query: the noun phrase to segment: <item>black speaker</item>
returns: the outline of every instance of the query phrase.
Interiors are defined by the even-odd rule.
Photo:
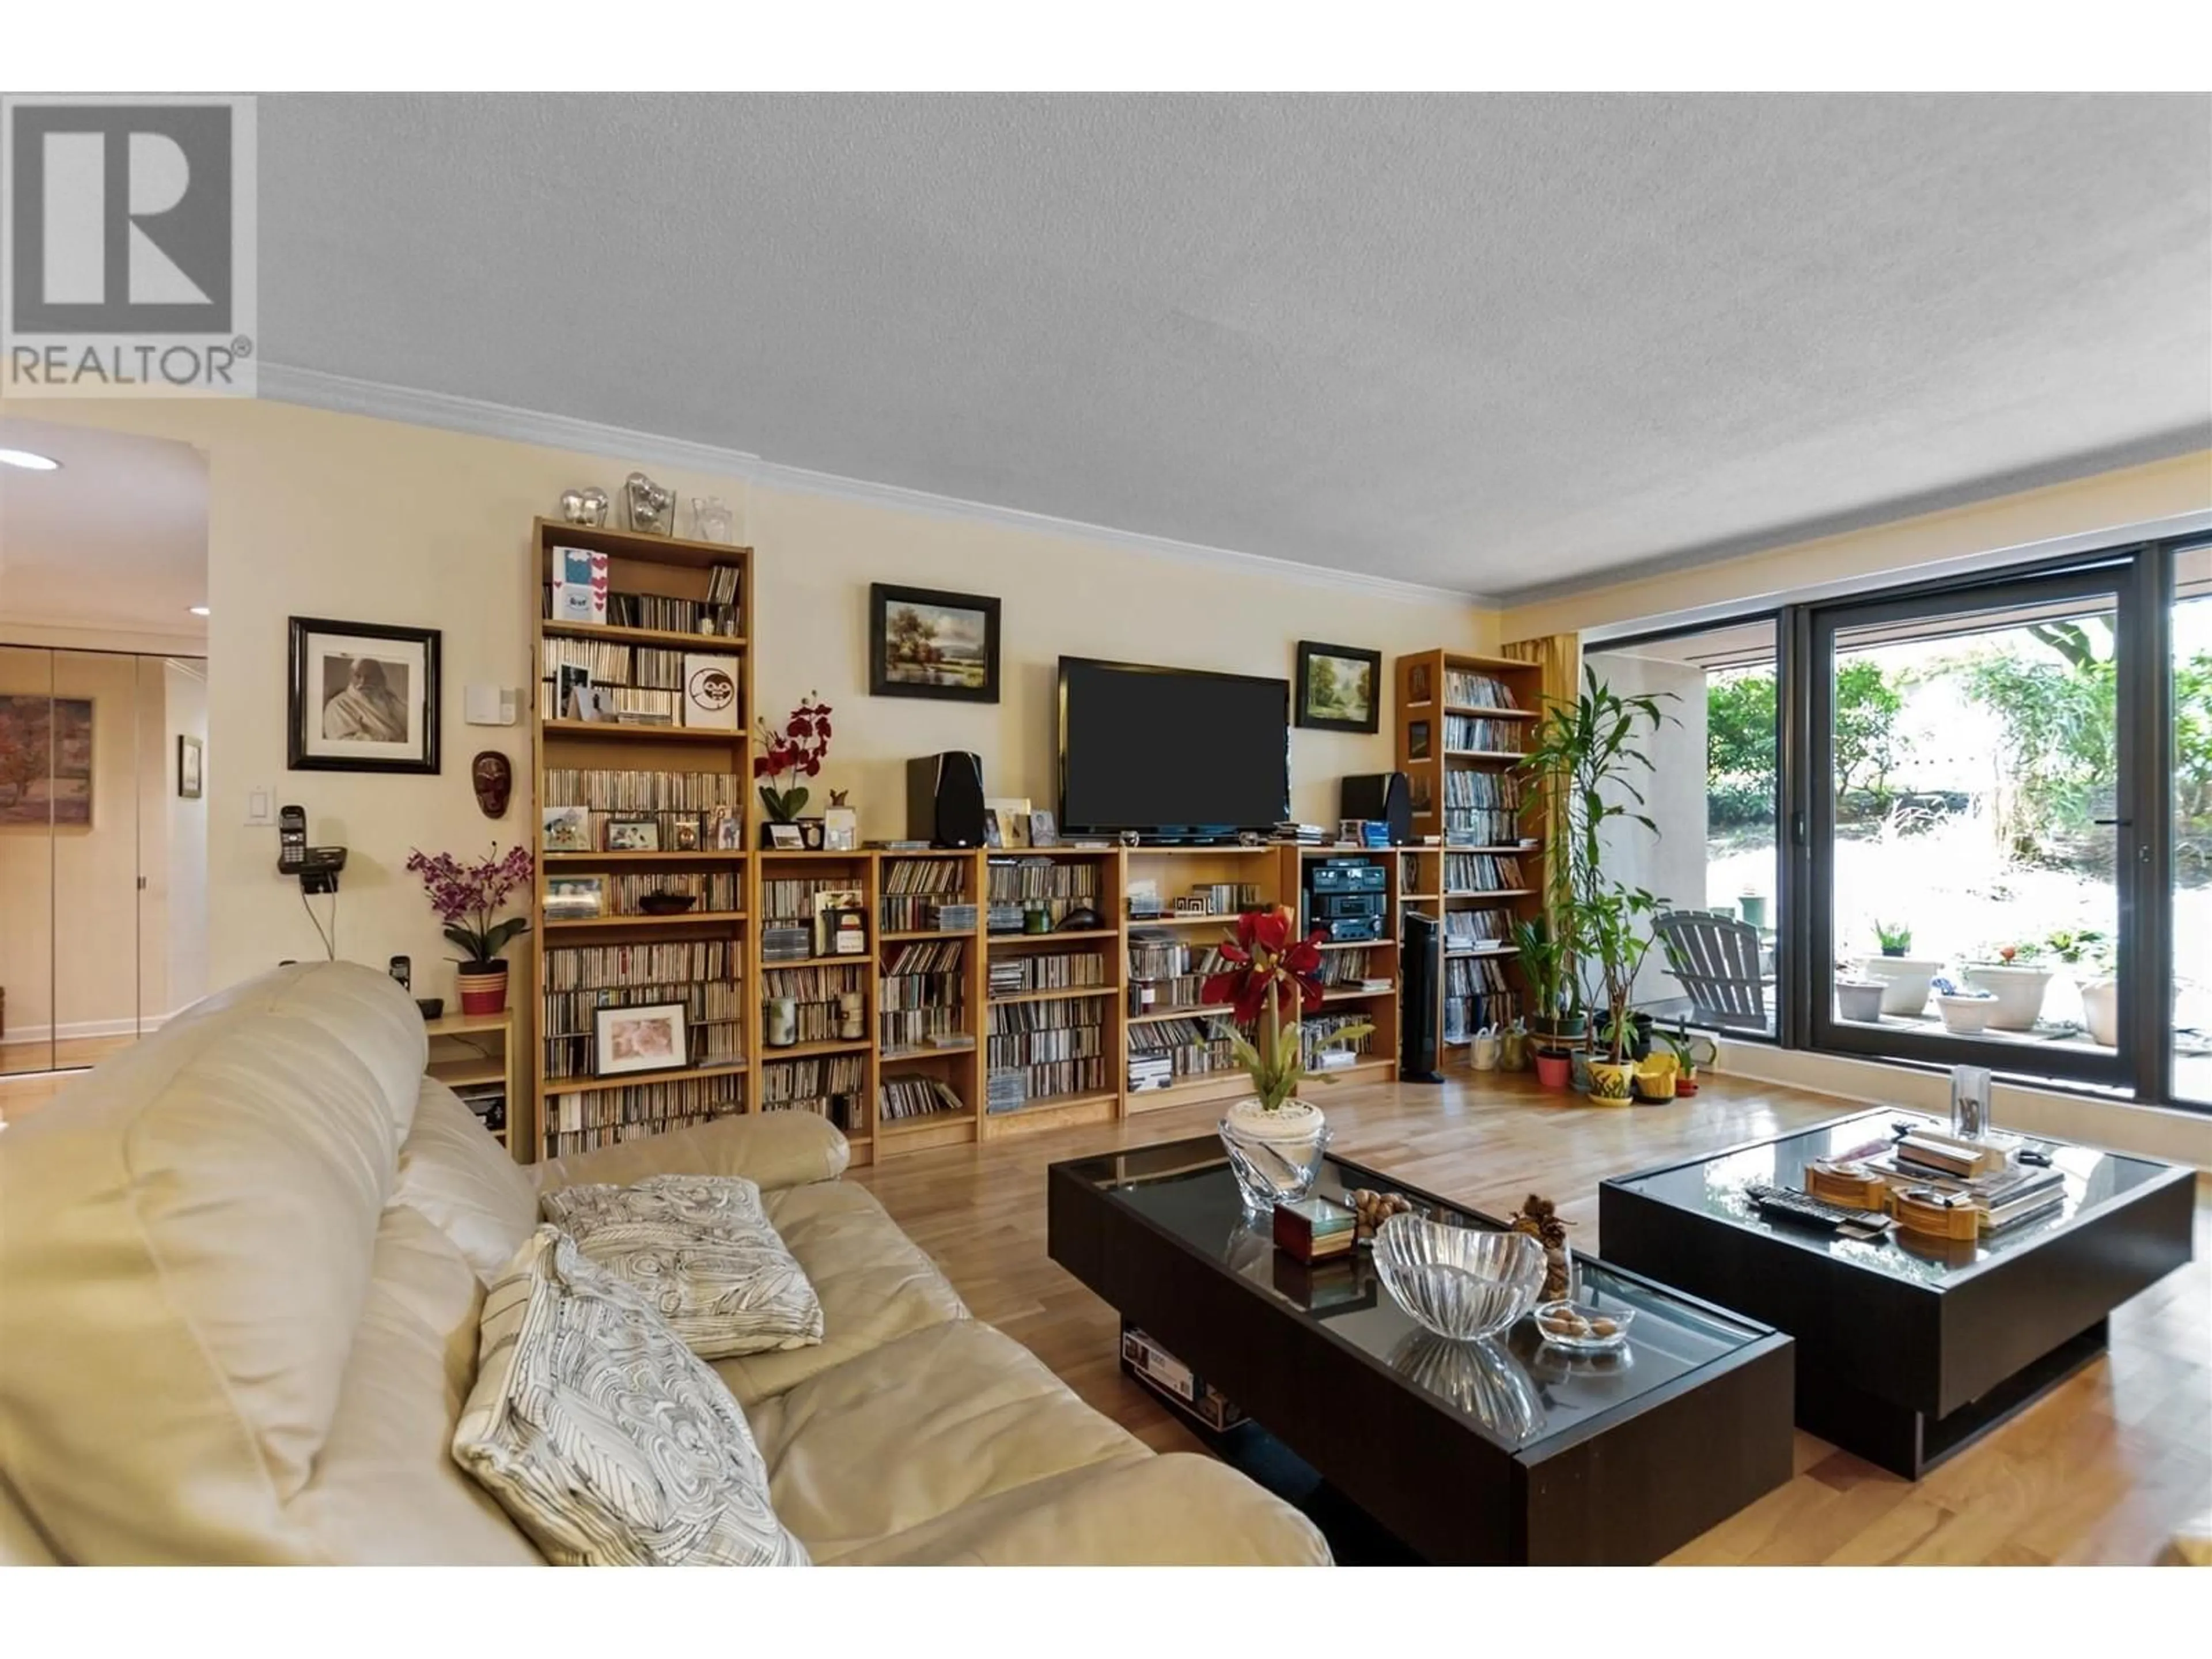
[[[945,751],[910,759],[908,763],[908,837],[940,848],[979,848],[985,845],[987,817],[980,757],[969,751]]]
[[[1412,811],[1409,782],[1404,772],[1389,772],[1385,774],[1346,775],[1340,781],[1340,818],[1387,822],[1391,846],[1405,846],[1412,842]]]
[[[1438,1037],[1439,989],[1442,975],[1441,934],[1436,918],[1408,909],[1402,917],[1401,1020],[1401,1081],[1439,1084],[1443,1080],[1438,1069]]]

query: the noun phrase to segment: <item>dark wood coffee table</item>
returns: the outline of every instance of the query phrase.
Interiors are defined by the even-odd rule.
[[[1266,1230],[1248,1225],[1218,1139],[1211,1136],[1054,1164],[1048,1173],[1049,1252],[1055,1261],[1232,1400],[1347,1500],[1423,1559],[1460,1564],[1636,1564],[1656,1559],[1791,1476],[1792,1344],[1782,1334],[1589,1257],[1577,1258],[1585,1297],[1636,1314],[1624,1356],[1581,1359],[1543,1344],[1527,1320],[1487,1344],[1454,1344],[1425,1334],[1382,1287],[1366,1249],[1310,1268],[1274,1248]],[[1334,1198],[1357,1186],[1404,1192],[1441,1218],[1492,1229],[1500,1223],[1355,1164],[1331,1159],[1316,1191]]]
[[[1600,1237],[1608,1259],[1770,1323],[1798,1339],[1796,1422],[1802,1427],[1891,1471],[1914,1480],[2103,1352],[2112,1310],[2191,1259],[2194,1175],[2186,1169],[2034,1139],[2066,1177],[2059,1208],[1966,1243],[1923,1243],[1905,1233],[1859,1242],[1766,1219],[1742,1195],[1747,1182],[1802,1188],[1808,1161],[1864,1147],[1906,1120],[1943,1127],[1913,1112],[1891,1109],[1857,1113],[1808,1130],[1609,1180],[1601,1184]]]

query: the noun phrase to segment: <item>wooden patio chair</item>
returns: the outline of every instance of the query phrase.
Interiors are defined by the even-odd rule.
[[[1691,1001],[1694,1021],[1717,1026],[1763,1030],[1770,1030],[1759,931],[1746,921],[1697,911],[1677,910],[1661,914],[1654,921],[1655,931],[1665,951],[1669,969],[1681,983]]]

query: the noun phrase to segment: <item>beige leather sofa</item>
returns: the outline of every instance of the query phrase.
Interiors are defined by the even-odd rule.
[[[805,1114],[741,1118],[528,1171],[510,1161],[444,1086],[426,1078],[422,1024],[408,998],[373,969],[326,964],[286,969],[206,1001],[0,1136],[0,1559],[94,1563],[536,1563],[533,1546],[449,1458],[447,1442],[474,1376],[482,1283],[533,1227],[538,1186],[681,1170],[747,1175],[821,1296],[828,1331],[822,1346],[720,1363],[769,1466],[777,1510],[819,1563],[1322,1563],[1325,1547],[1304,1519],[1221,1464],[1197,1455],[1157,1455],[1081,1402],[1021,1346],[970,1318],[951,1287],[866,1192],[840,1182],[848,1149],[833,1127]]]

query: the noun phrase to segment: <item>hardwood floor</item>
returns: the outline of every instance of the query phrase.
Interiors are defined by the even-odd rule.
[[[2179,1527],[2212,1503],[2212,1192],[2199,1180],[2196,1261],[2115,1313],[2109,1354],[1915,1486],[1801,1431],[1792,1480],[1677,1552],[1670,1561],[1708,1564],[2152,1563]],[[1461,1073],[1442,1088],[1348,1085],[1323,1097],[1340,1153],[1494,1214],[1510,1212],[1532,1191],[1556,1200],[1579,1248],[1596,1249],[1596,1186],[1602,1176],[1840,1115],[1849,1105],[1802,1091],[1715,1079],[1693,1099],[1637,1109],[1560,1104],[1517,1078],[1482,1081]],[[1175,1417],[1117,1369],[1115,1315],[1045,1256],[1044,1167],[1086,1152],[1211,1133],[1218,1109],[1196,1105],[1110,1126],[925,1153],[854,1173],[948,1273],[975,1314],[1024,1343],[1094,1406],[1159,1449],[1200,1449]]]

